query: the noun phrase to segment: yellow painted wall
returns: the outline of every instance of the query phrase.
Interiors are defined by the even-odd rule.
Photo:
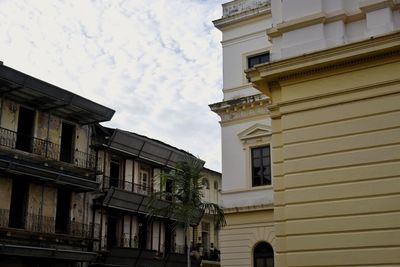
[[[275,237],[273,219],[273,209],[265,210],[242,212],[230,213],[225,214],[227,225],[221,230],[219,235],[221,251],[221,266],[225,267],[242,266],[248,267],[252,266],[253,249],[256,244],[261,241],[265,241],[269,243],[275,248]]]
[[[400,60],[391,62],[378,61],[375,65],[363,66],[339,72],[333,72],[320,77],[316,76],[307,79],[282,82],[281,87],[273,89],[272,98],[277,108],[273,109],[273,157],[276,245],[277,258],[276,266],[400,266]]]

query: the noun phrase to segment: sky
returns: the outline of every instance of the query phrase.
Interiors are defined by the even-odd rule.
[[[219,117],[209,110],[208,105],[222,100],[222,62],[221,33],[213,26],[212,21],[221,17],[223,0],[28,0],[0,0],[0,60],[8,66],[114,109],[116,112],[111,122],[101,123],[106,126],[132,131],[167,143],[189,152],[206,161],[206,167],[217,171],[221,171],[221,154]]]

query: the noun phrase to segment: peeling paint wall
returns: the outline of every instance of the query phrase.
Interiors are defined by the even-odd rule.
[[[42,185],[31,183],[29,185],[28,197],[28,201],[27,212],[28,214],[39,215],[40,215],[42,210],[42,205],[43,201],[42,196]]]
[[[44,186],[44,192],[43,196],[44,196],[43,206],[42,215],[45,216],[51,217],[55,217],[56,213],[57,193],[57,189],[54,187],[52,187]]]
[[[88,153],[88,149],[90,133],[90,127],[86,125],[81,127],[77,125],[76,127],[75,146],[75,150],[82,151],[80,152]]]
[[[71,221],[83,223],[81,222],[84,222],[84,218],[86,210],[84,209],[85,205],[85,194],[83,193],[77,193],[73,192],[71,196]]]
[[[12,179],[5,177],[0,177],[0,209],[4,209],[9,210],[10,206],[10,202],[12,189]]]
[[[1,127],[8,129],[12,131],[16,131],[17,129],[18,115],[18,105],[14,102],[8,100],[4,100],[1,115]]]

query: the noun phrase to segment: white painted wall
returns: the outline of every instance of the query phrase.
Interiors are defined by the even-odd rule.
[[[245,190],[251,187],[249,179],[251,174],[246,171],[247,156],[246,155],[248,152],[240,139],[239,140],[238,134],[243,131],[258,123],[270,125],[270,120],[267,115],[264,117],[256,120],[243,122],[222,127],[222,187],[222,191],[241,190]]]
[[[224,100],[232,99],[236,97],[247,96],[253,94],[258,94],[258,92],[248,83],[243,70],[247,69],[247,56],[263,52],[268,50],[270,46],[266,33],[266,29],[271,26],[271,17],[265,17],[246,23],[240,23],[235,27],[230,28],[222,32],[223,39],[222,43],[223,49],[223,90],[235,88],[240,89],[235,91],[235,93],[226,93],[224,90]],[[237,88],[243,86],[247,84],[247,88]]]
[[[264,15],[264,16],[254,17],[245,21],[235,22],[222,29],[223,67],[223,85],[224,101],[260,94],[246,79],[244,70],[248,68],[247,63],[247,57],[271,50],[271,44],[268,40],[267,29],[271,27],[272,23],[272,19],[271,15]],[[267,114],[266,116],[255,120],[244,119],[222,125],[222,203],[223,207],[233,207],[248,206],[259,204],[264,201],[271,202],[272,196],[272,189],[255,190],[251,186],[251,175],[248,165],[249,153],[238,136],[239,133],[249,128],[257,123],[266,124],[270,124]],[[248,5],[256,4],[257,0],[249,0],[245,2]],[[225,195],[224,192],[231,192]]]
[[[342,21],[324,22],[310,26],[306,26],[282,33],[282,36],[272,37],[272,53],[271,57],[273,61],[296,56],[353,42],[395,31],[400,29],[400,14],[398,9],[389,7],[375,8],[369,8],[372,1],[356,0],[271,0],[272,20],[274,27],[282,25],[282,23],[297,23],[296,20],[303,19],[307,16],[320,15],[325,15],[327,18],[333,14],[360,14],[359,19]]]

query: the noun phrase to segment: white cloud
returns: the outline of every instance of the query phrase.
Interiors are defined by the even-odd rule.
[[[209,110],[208,104],[221,100],[222,79],[220,37],[218,30],[213,27],[211,21],[220,17],[221,5],[222,1],[179,0],[127,1],[57,1],[49,0],[29,1],[14,1],[2,0],[0,4],[0,59],[9,66],[115,109],[116,113],[113,119],[105,125],[135,132],[163,141],[199,156],[207,162],[205,166],[220,171],[220,129],[218,123],[218,117]]]

